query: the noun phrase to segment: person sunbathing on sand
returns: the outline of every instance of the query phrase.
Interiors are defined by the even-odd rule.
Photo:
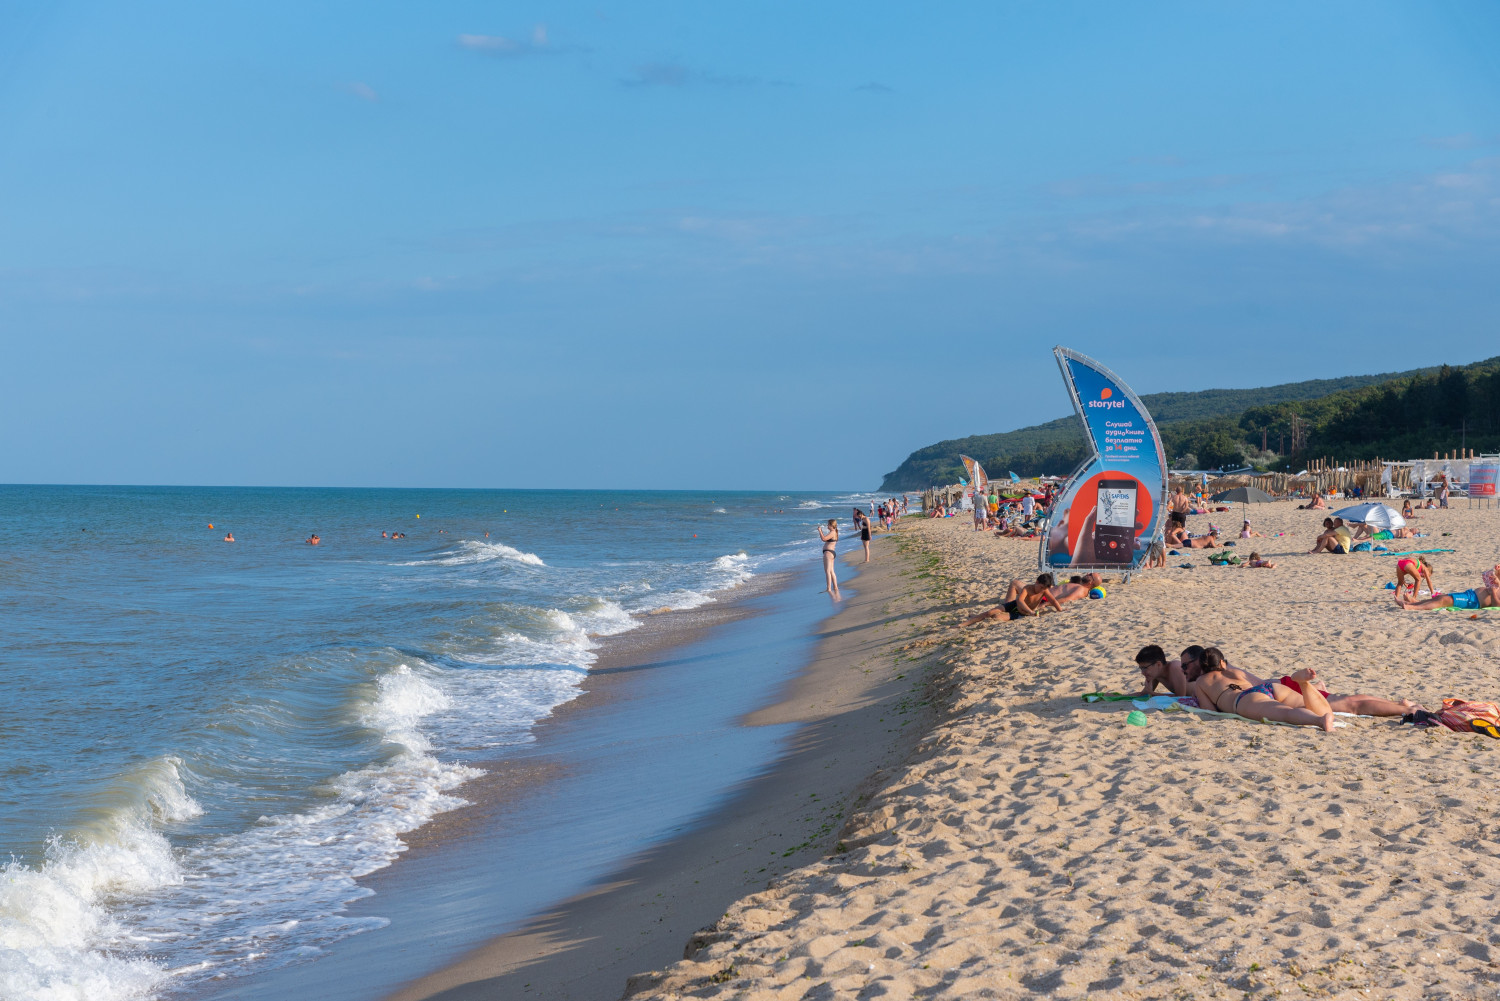
[[[1500,607],[1500,587],[1492,582],[1490,585],[1439,595],[1423,600],[1408,599],[1398,587],[1394,601],[1404,610],[1430,610],[1450,607],[1463,610]],[[1496,565],[1492,570],[1485,572],[1486,583],[1500,580],[1500,565]]]
[[[1252,552],[1247,561],[1243,566],[1246,568],[1261,568],[1272,569],[1276,568],[1276,564],[1271,561],[1263,559],[1258,552]]]
[[[1101,586],[1105,583],[1103,579],[1097,572],[1084,575],[1071,576],[1069,581],[1050,588],[1049,592],[1059,605],[1065,602],[1076,600],[1086,597],[1092,588]]]
[[[1318,727],[1330,733],[1334,725],[1334,714],[1327,701],[1314,684],[1304,684],[1302,697],[1305,707],[1288,704],[1287,700],[1298,693],[1277,682],[1264,682],[1246,687],[1240,678],[1226,671],[1222,654],[1217,648],[1207,648],[1202,659],[1202,673],[1189,687],[1201,708],[1212,708],[1220,712],[1238,714],[1247,719]],[[1314,673],[1304,668],[1293,676],[1300,681],[1311,681]]]
[[[1061,607],[1050,591],[1055,582],[1052,573],[1043,573],[1037,577],[1035,583],[1027,585],[1018,580],[1013,580],[1008,588],[1004,602],[1001,606],[975,616],[963,623],[963,627],[969,627],[984,621],[1008,616],[1012,620],[1027,616],[1038,615],[1043,604],[1048,604],[1060,611]]]
[[[1180,660],[1167,660],[1164,650],[1158,645],[1152,644],[1142,648],[1135,657],[1136,663],[1143,676],[1143,688],[1139,694],[1140,698],[1148,698],[1155,692],[1158,686],[1164,686],[1172,694],[1180,697],[1187,693],[1188,683]]]
[[[1167,662],[1159,647],[1146,647],[1137,656],[1138,663],[1152,652],[1161,655],[1164,664],[1149,671],[1144,664],[1141,668],[1150,685],[1147,694],[1156,687],[1150,680],[1154,674],[1160,674],[1164,685],[1175,695],[1189,694],[1189,685],[1202,677],[1205,651],[1203,646],[1193,645],[1183,650],[1178,661]],[[1322,696],[1334,711],[1369,716],[1401,716],[1421,707],[1409,699],[1393,700],[1361,693],[1335,694],[1320,690]],[[1222,672],[1232,681],[1247,688],[1268,683],[1250,671],[1235,667],[1224,659],[1221,651]],[[1285,698],[1286,704],[1296,707],[1306,707],[1302,698],[1301,683],[1296,675],[1282,675],[1279,683],[1295,693]],[[1180,677],[1182,686],[1180,690],[1174,684]]]
[[[1189,537],[1186,527],[1180,524],[1169,525],[1164,536],[1164,544],[1169,548],[1188,545]]]
[[[1205,548],[1215,548],[1218,543],[1218,528],[1211,526],[1208,535],[1195,538],[1188,538],[1177,544],[1182,547],[1194,549]]]

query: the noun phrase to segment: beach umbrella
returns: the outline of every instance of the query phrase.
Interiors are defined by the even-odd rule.
[[[1263,490],[1252,486],[1242,486],[1221,492],[1212,496],[1211,501],[1218,503],[1239,503],[1243,504],[1272,502],[1276,499]]]
[[[1389,530],[1404,527],[1406,523],[1399,511],[1387,505],[1379,503],[1364,503],[1333,512],[1333,516],[1341,518],[1350,523],[1363,523],[1379,529]]]
[[[1241,486],[1213,495],[1212,500],[1217,503],[1262,503],[1271,502],[1276,499],[1264,490],[1251,486]]]

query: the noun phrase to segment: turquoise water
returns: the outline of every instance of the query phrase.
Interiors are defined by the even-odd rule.
[[[846,495],[37,487],[0,487],[0,707],[0,844],[11,856],[0,880],[0,995],[8,999],[167,997],[320,956],[352,935],[386,926],[378,896],[356,881],[389,865],[402,849],[402,836],[463,803],[463,783],[479,773],[469,762],[498,760],[527,747],[537,721],[577,695],[602,638],[629,630],[653,609],[694,607],[721,598],[753,576],[817,560],[814,523],[856,501]]]

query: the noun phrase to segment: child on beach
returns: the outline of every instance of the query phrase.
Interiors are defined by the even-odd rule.
[[[1405,556],[1397,560],[1395,589],[1398,593],[1406,593],[1414,599],[1420,592],[1424,581],[1430,596],[1438,593],[1432,578],[1431,573],[1432,567],[1425,555],[1418,555],[1414,558]]]
[[[1252,552],[1247,561],[1243,566],[1247,568],[1260,568],[1273,569],[1277,567],[1274,562],[1263,559],[1258,552]]]
[[[1239,538],[1244,539],[1248,539],[1258,537],[1266,537],[1262,534],[1252,530],[1249,520],[1244,520]]]

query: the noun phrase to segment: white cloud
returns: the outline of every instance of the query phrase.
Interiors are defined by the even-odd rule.
[[[529,42],[500,35],[480,34],[461,34],[457,36],[457,43],[460,47],[490,55],[508,57],[562,51],[551,46],[547,26],[540,23],[534,26]]]
[[[369,85],[363,82],[355,81],[345,85],[344,88],[347,92],[363,100],[371,102],[378,102],[380,98],[377,92]]]

